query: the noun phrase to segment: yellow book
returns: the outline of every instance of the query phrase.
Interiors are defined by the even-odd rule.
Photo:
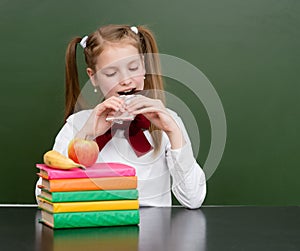
[[[42,209],[52,213],[73,212],[77,212],[98,211],[121,210],[127,210],[138,209],[139,205],[138,200],[122,200],[100,201],[77,202],[69,202],[53,203],[44,199],[40,197],[38,198],[39,202],[38,204],[40,209]]]

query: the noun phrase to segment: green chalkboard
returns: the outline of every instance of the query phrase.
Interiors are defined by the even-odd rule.
[[[41,162],[43,153],[52,147],[55,136],[63,124],[64,100],[64,55],[67,43],[74,36],[82,36],[95,30],[98,26],[110,23],[146,24],[155,32],[161,53],[174,56],[186,61],[201,71],[211,83],[221,102],[226,120],[227,134],[225,150],[220,163],[207,183],[208,189],[205,205],[300,205],[299,131],[300,127],[299,97],[300,91],[299,79],[300,53],[300,2],[291,0],[281,1],[267,0],[241,1],[237,0],[193,1],[136,1],[40,1],[36,0],[22,1],[12,1],[2,0],[0,4],[0,60],[1,146],[0,203],[35,203],[34,190],[36,175],[35,163]],[[179,98],[192,114],[197,126],[186,124],[194,146],[198,146],[197,135],[200,136],[200,149],[196,152],[198,162],[204,167],[209,152],[213,136],[207,107],[191,89],[179,81],[166,77],[166,91]],[[79,73],[82,84],[88,81],[83,68]],[[184,117],[188,114],[178,106],[178,113]],[[83,58],[79,56],[79,65],[84,68]],[[174,105],[171,98],[170,106]]]

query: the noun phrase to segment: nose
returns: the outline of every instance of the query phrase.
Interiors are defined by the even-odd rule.
[[[126,78],[128,79],[121,80],[120,84],[123,85],[130,85],[132,82],[131,78]]]
[[[132,83],[132,81],[131,76],[129,72],[124,71],[122,74],[122,77],[120,83],[122,85],[128,85]]]

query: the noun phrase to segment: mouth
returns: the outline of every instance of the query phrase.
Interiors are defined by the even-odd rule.
[[[136,88],[132,88],[134,89],[130,89],[125,91],[122,91],[116,92],[120,95],[130,95],[135,93],[139,91],[140,90],[136,90]]]

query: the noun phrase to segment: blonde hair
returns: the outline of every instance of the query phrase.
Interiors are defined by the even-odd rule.
[[[84,50],[85,61],[88,67],[95,71],[95,69],[97,58],[105,48],[105,45],[109,43],[127,43],[136,47],[141,55],[146,55],[145,60],[145,65],[146,73],[144,83],[144,90],[151,90],[149,93],[150,98],[159,99],[165,104],[163,80],[161,74],[161,68],[158,53],[158,48],[153,34],[146,26],[137,26],[138,31],[137,35],[128,25],[107,25],[100,28],[88,36]],[[76,59],[76,49],[82,38],[80,37],[75,37],[69,42],[66,52],[65,71],[66,69],[65,88],[65,119],[77,110],[83,109],[84,101],[79,99],[80,89]],[[152,124],[149,129],[154,142],[155,154],[159,149],[161,144],[162,132]]]

